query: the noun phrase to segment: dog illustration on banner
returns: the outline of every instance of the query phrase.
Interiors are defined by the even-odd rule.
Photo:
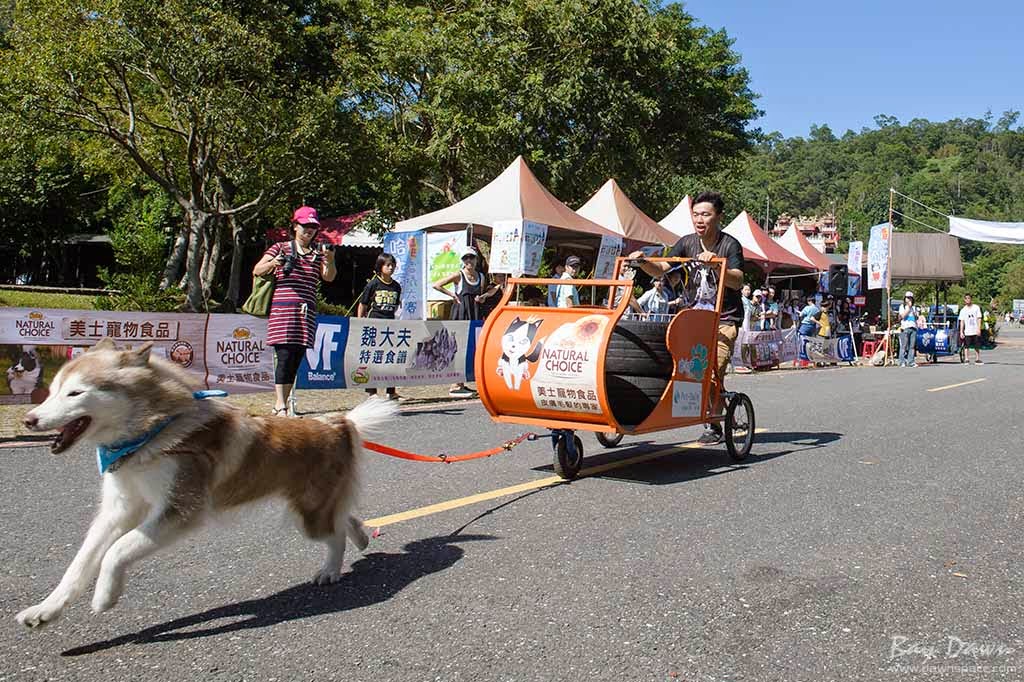
[[[502,354],[498,361],[497,368],[497,374],[503,378],[507,387],[511,390],[519,390],[524,379],[528,380],[530,376],[528,363],[537,361],[540,357],[543,346],[543,342],[534,343],[537,332],[543,322],[532,316],[524,321],[517,316],[509,325],[501,339]]]
[[[23,346],[18,361],[8,369],[6,375],[9,388],[12,395],[29,395],[37,388],[42,387],[42,378],[43,368],[34,346]]]

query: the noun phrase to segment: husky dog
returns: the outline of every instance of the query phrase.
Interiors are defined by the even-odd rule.
[[[503,353],[499,359],[497,366],[497,374],[503,377],[507,387],[511,390],[519,390],[523,379],[529,379],[528,362],[534,362],[539,358],[543,346],[543,342],[538,342],[533,351],[529,352],[537,332],[542,323],[532,316],[524,321],[517,316],[509,325],[502,336],[501,343]]]
[[[191,376],[173,363],[151,355],[151,343],[130,351],[119,351],[108,338],[64,366],[54,378],[49,398],[25,416],[25,426],[34,431],[59,430],[51,449],[57,454],[83,442],[95,443],[103,481],[100,507],[81,547],[54,591],[44,601],[17,614],[17,620],[31,629],[57,620],[67,603],[81,595],[97,579],[91,608],[98,613],[114,607],[124,590],[127,573],[133,563],[171,544],[216,514],[266,497],[283,497],[307,536],[327,544],[327,560],[312,580],[321,585],[339,580],[347,537],[363,550],[369,542],[361,521],[349,514],[355,490],[355,460],[361,437],[386,423],[397,411],[389,401],[370,399],[344,416],[323,421],[249,416],[224,401],[202,399],[202,392],[193,393]]]

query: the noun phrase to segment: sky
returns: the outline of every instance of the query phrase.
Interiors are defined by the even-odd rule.
[[[682,3],[699,22],[714,29],[725,28],[751,77],[753,91],[761,96],[756,102],[765,115],[753,124],[766,132],[778,131],[787,136],[807,136],[811,125],[827,124],[837,136],[873,125],[876,114],[894,115],[903,124],[917,117],[939,122],[955,118],[982,118],[990,109],[996,121],[1005,110],[1024,110],[1024,0],[985,0],[970,2],[943,0],[779,0],[689,0]]]

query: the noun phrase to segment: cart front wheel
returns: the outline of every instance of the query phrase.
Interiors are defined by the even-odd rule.
[[[740,461],[744,460],[749,454],[753,444],[755,428],[755,416],[752,402],[746,394],[736,393],[729,400],[726,411],[724,429],[724,434],[728,453],[733,460]]]
[[[596,437],[598,441],[603,447],[608,448],[616,447],[623,439],[624,434],[613,432],[597,432]]]
[[[558,438],[555,448],[554,470],[557,475],[566,480],[572,480],[576,478],[581,467],[584,454],[582,440],[576,434],[571,434],[573,450],[571,453],[568,439],[570,435],[568,434]]]

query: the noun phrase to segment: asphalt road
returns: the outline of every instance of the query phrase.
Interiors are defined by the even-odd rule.
[[[338,585],[320,588],[307,582],[322,560],[322,549],[302,540],[274,506],[259,507],[201,533],[138,566],[117,609],[96,617],[84,598],[44,632],[28,632],[13,617],[51,591],[77,548],[92,514],[99,483],[89,453],[55,458],[42,448],[1,449],[0,680],[755,680],[1024,679],[1022,568],[1021,390],[1024,385],[1024,333],[1011,329],[983,366],[961,365],[953,359],[914,369],[843,368],[733,377],[731,387],[752,395],[761,432],[749,462],[733,467],[723,448],[672,447],[696,439],[698,429],[657,433],[605,452],[586,434],[587,467],[610,466],[568,485],[534,483],[552,476],[549,444],[525,443],[509,455],[454,465],[415,464],[366,453],[359,512],[385,523],[365,555],[349,552],[347,573]],[[397,421],[387,444],[423,452],[464,452],[490,447],[523,430],[492,424],[479,404],[456,404],[408,412]],[[462,498],[521,484],[520,491],[474,502]],[[913,672],[890,670],[892,666],[933,666]]]

